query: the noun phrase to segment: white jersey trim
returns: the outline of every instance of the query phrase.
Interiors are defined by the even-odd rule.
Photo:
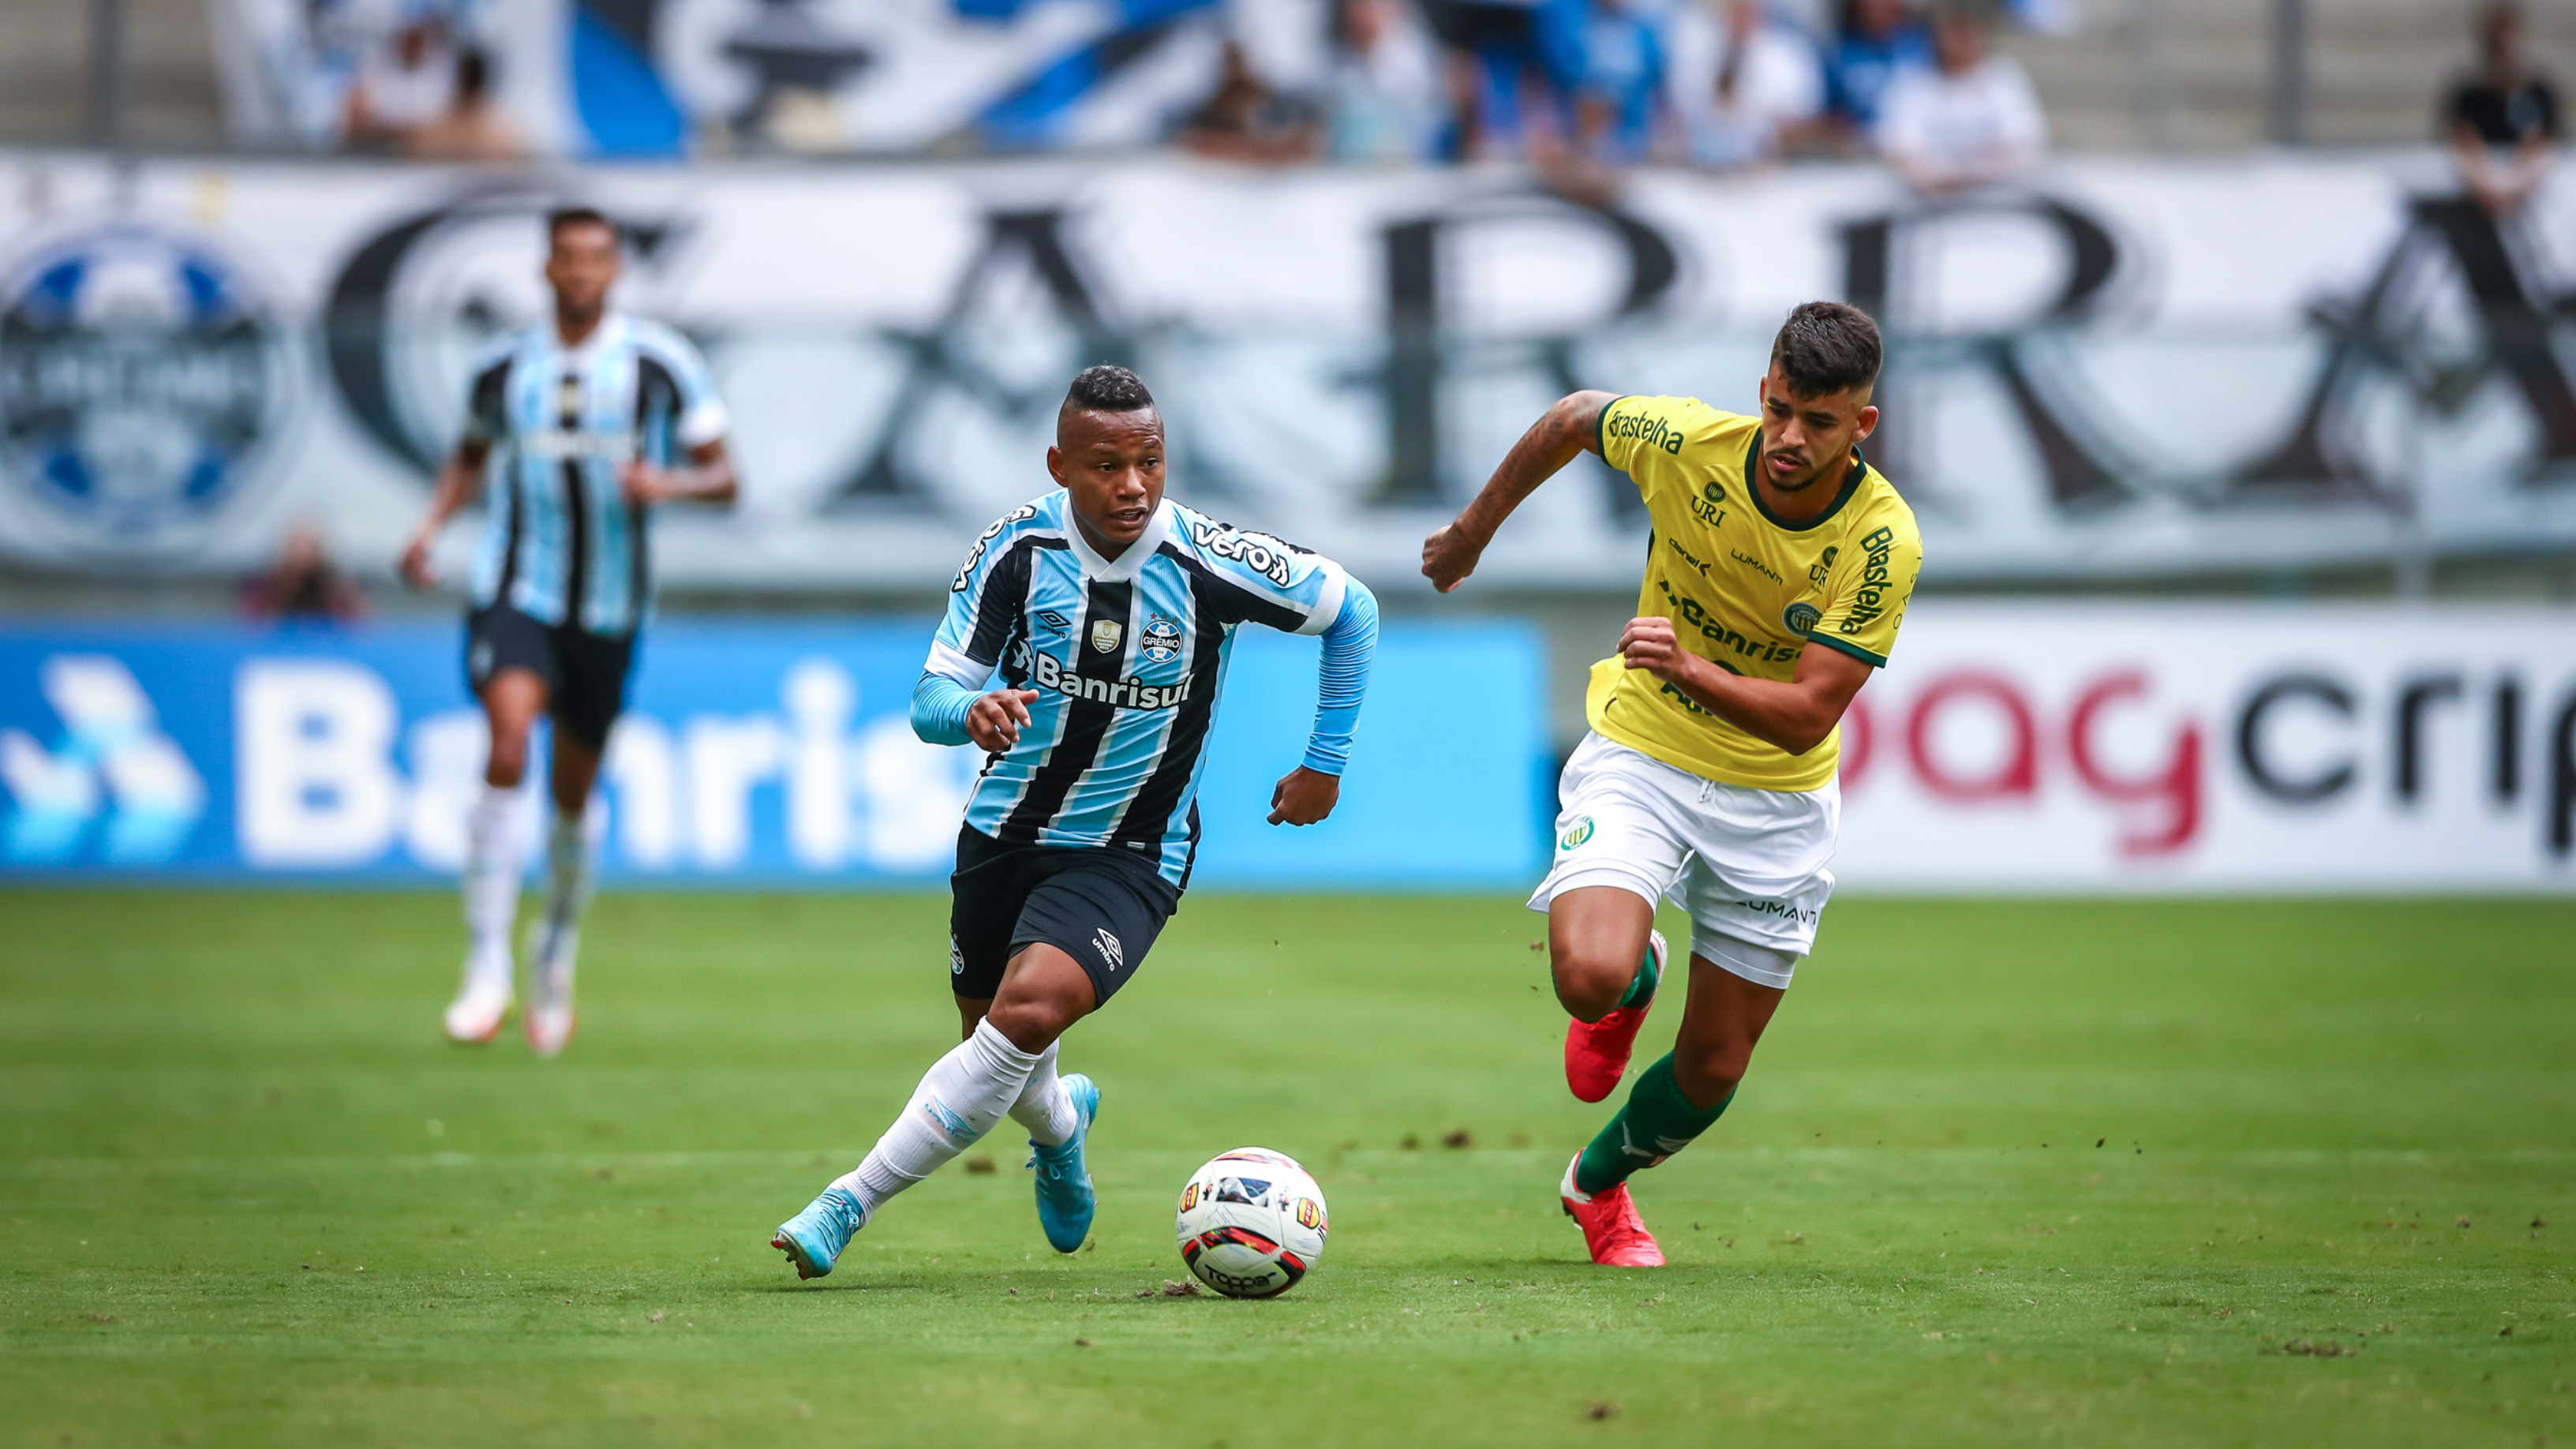
[[[1342,610],[1347,590],[1348,576],[1345,570],[1333,560],[1318,557],[1319,564],[1326,574],[1323,590],[1313,611],[1294,633],[1301,635],[1319,635],[1327,631],[1338,618]]]
[[[924,666],[924,672],[949,679],[968,689],[980,689],[992,676],[995,665],[976,661],[964,651],[934,640]]]

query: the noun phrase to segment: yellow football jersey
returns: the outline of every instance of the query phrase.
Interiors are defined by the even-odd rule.
[[[1683,646],[1744,677],[1789,680],[1805,647],[1819,643],[1880,667],[1885,665],[1921,566],[1920,538],[1912,511],[1889,482],[1855,453],[1831,507],[1814,521],[1794,526],[1774,517],[1747,481],[1760,444],[1760,419],[1721,412],[1689,397],[1625,397],[1604,409],[1600,419],[1600,454],[1636,481],[1654,526],[1637,615],[1671,618]],[[1739,730],[1645,670],[1628,670],[1615,655],[1593,666],[1586,713],[1596,732],[1672,765],[1716,781],[1779,791],[1817,790],[1834,777],[1839,755],[1839,728],[1815,748],[1797,757]]]

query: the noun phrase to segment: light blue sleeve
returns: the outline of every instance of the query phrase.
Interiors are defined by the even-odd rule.
[[[917,681],[911,698],[910,721],[917,736],[927,743],[938,745],[960,745],[972,742],[965,725],[967,715],[980,693],[938,673],[924,672]]]
[[[1317,714],[1303,762],[1306,768],[1339,777],[1345,770],[1377,638],[1379,613],[1373,595],[1357,578],[1345,578],[1341,609],[1321,635]]]

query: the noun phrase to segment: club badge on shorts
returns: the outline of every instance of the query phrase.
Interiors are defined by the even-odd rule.
[[[1559,838],[1559,849],[1566,851],[1577,849],[1593,837],[1596,824],[1591,816],[1578,817]]]

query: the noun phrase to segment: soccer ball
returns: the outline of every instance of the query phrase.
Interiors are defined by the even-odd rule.
[[[1176,1222],[1177,1243],[1185,1263],[1200,1282],[1231,1298],[1270,1298],[1293,1288],[1320,1260],[1328,1227],[1324,1195],[1313,1177],[1287,1155],[1256,1146],[1224,1152],[1198,1169],[1181,1191]]]

